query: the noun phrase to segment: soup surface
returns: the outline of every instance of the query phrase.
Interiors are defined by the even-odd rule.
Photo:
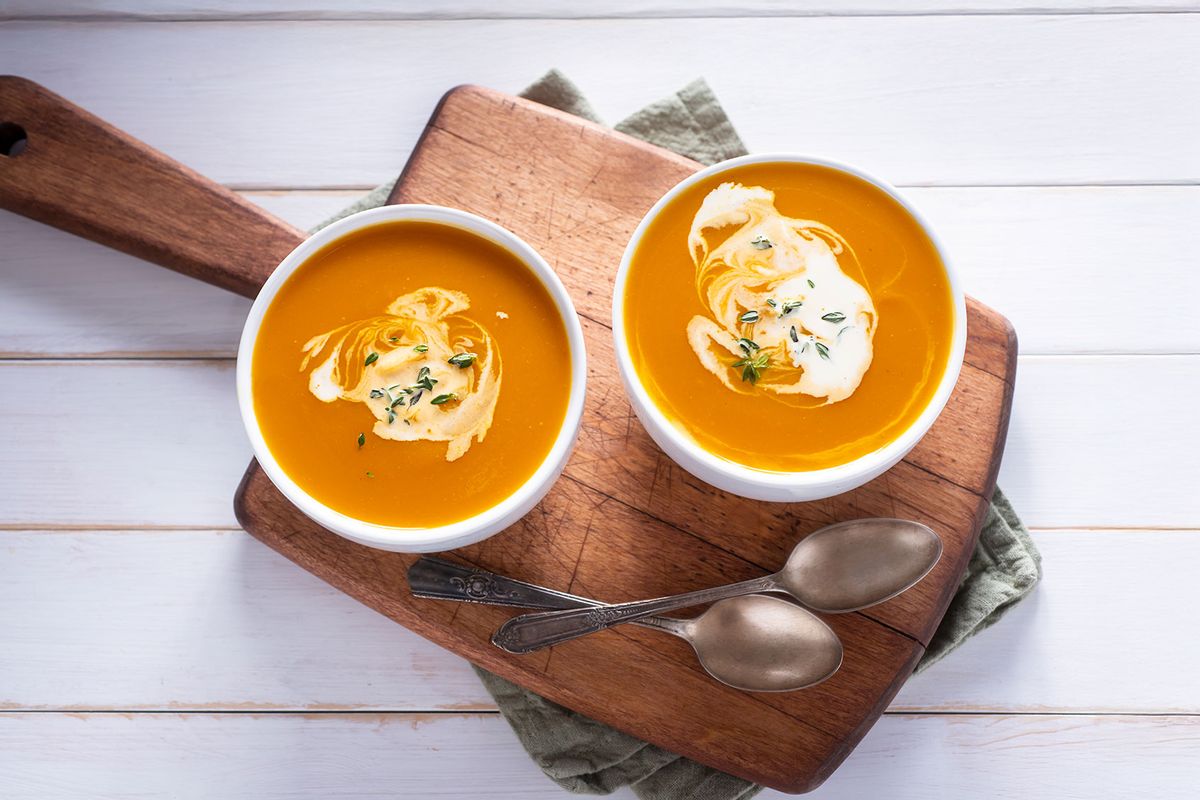
[[[649,225],[632,258],[625,287],[624,324],[634,367],[658,409],[710,453],[749,467],[771,471],[803,471],[842,465],[888,444],[914,422],[932,398],[946,368],[952,343],[953,303],[948,277],[932,242],[906,210],[884,191],[857,177],[826,167],[791,162],[739,166],[693,185],[671,201]]]
[[[334,510],[360,520],[397,527],[432,527],[465,519],[500,503],[532,476],[553,445],[564,419],[571,387],[569,347],[565,328],[549,292],[521,261],[501,247],[470,232],[442,224],[404,221],[378,224],[341,237],[314,254],[289,277],[266,312],[254,348],[252,378],[255,411],[267,445],[285,472],[309,494]]]

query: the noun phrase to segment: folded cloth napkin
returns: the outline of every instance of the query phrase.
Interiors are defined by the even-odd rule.
[[[500,677],[476,668],[477,673],[530,756],[553,781],[575,793],[606,794],[628,785],[641,800],[746,800],[761,791],[759,786],[682,757],[642,741],[551,702]],[[965,577],[916,671],[923,670],[962,644],[966,639],[997,621],[1014,603],[1026,595],[1041,577],[1040,553],[1004,495],[996,489]],[[709,165],[748,152],[706,82],[698,79],[672,96],[644,108],[616,125],[617,130]],[[599,123],[600,119],[580,91],[557,70],[548,73],[520,94],[529,99]],[[317,228],[354,212],[384,204],[395,182],[382,185]]]

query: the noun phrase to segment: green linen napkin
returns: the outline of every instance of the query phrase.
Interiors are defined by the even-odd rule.
[[[628,785],[641,800],[744,800],[758,793],[761,787],[656,747],[569,710],[482,669],[475,669],[530,756],[553,781],[575,793],[606,794]],[[1039,552],[1005,496],[996,489],[966,575],[916,671],[923,670],[990,625],[1033,588],[1041,574]],[[707,84],[699,79],[673,95],[644,108],[616,125],[617,130],[709,165],[748,152]],[[600,119],[580,91],[557,70],[552,70],[520,94],[529,99],[599,123]],[[352,213],[384,204],[393,186],[394,181],[379,187],[317,228]]]

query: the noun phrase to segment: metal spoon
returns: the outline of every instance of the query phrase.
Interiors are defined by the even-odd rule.
[[[842,643],[823,621],[790,601],[763,595],[750,595],[718,601],[699,617],[688,620],[649,616],[633,623],[665,631],[690,642],[705,670],[720,682],[745,691],[787,691],[805,688],[826,680],[839,669],[842,658]],[[414,596],[536,608],[576,608],[601,606],[598,602],[430,557],[422,557],[409,569],[408,580]]]
[[[525,653],[659,613],[752,593],[771,592],[785,593],[809,608],[828,613],[846,613],[884,602],[909,588],[926,575],[939,560],[942,549],[940,538],[926,526],[911,521],[877,518],[842,522],[819,529],[796,545],[782,569],[773,575],[669,597],[583,609],[520,615],[500,626],[491,641],[508,652]]]

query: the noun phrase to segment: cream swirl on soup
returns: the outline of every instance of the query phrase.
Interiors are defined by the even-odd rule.
[[[385,314],[353,322],[309,339],[302,349],[305,354],[299,369],[309,370],[309,392],[326,403],[343,400],[364,404],[375,417],[373,434],[389,441],[447,441],[446,461],[455,461],[467,452],[473,440],[482,442],[491,426],[501,386],[501,358],[493,339],[482,325],[461,314],[471,306],[466,293],[435,287],[426,287],[399,297],[387,307]]]
[[[852,248],[835,230],[817,221],[787,218],[775,208],[775,193],[763,187],[724,182],[706,196],[692,222],[688,243],[696,270],[695,285],[709,315],[695,315],[687,325],[688,342],[700,361],[727,388],[739,392],[762,391],[780,400],[798,402],[803,394],[832,404],[850,397],[859,386],[872,361],[877,314]]]

